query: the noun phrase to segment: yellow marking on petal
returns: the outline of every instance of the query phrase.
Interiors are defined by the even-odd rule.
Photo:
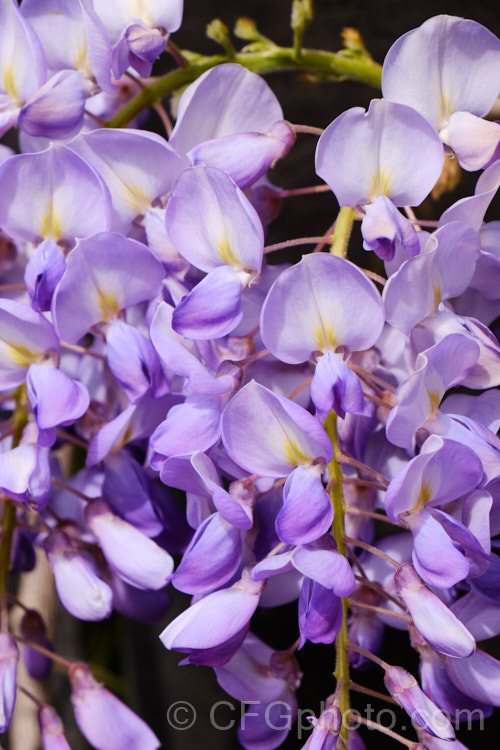
[[[116,318],[121,308],[121,306],[112,292],[107,292],[100,289],[98,291],[98,303],[103,316],[102,321],[110,321]]]
[[[230,244],[225,234],[223,234],[218,242],[218,249],[222,260],[226,265],[234,267],[240,267],[241,265]]]
[[[46,239],[51,239],[56,242],[63,238],[63,227],[57,214],[54,210],[52,201],[51,201],[47,210],[42,218],[40,233],[40,236]]]
[[[152,26],[153,24],[151,20],[150,12],[149,7],[149,0],[134,0],[132,8],[132,12],[131,17],[145,21]]]
[[[14,68],[10,64],[5,66],[3,76],[3,88],[6,94],[15,100],[18,100],[19,98],[15,77]]]
[[[448,122],[452,112],[451,102],[448,96],[447,96],[441,91],[440,103],[442,127],[445,127]]]
[[[122,448],[123,446],[128,444],[134,437],[133,431],[131,425],[128,425],[126,430],[122,438],[116,447],[114,447],[113,452],[116,452]]]
[[[388,196],[391,190],[390,179],[389,173],[383,169],[379,169],[373,176],[370,191],[370,197],[372,201],[381,196]]]
[[[437,411],[439,407],[441,400],[441,394],[437,391],[428,391],[428,395],[430,400],[431,406],[431,412],[430,416],[433,416]]]
[[[17,344],[13,344],[3,340],[3,343],[11,360],[22,367],[28,367],[33,363],[42,358],[43,354],[33,352],[21,345]]]
[[[334,351],[338,345],[335,334],[331,326],[325,326],[321,320],[320,325],[315,330],[316,341],[317,343],[316,349],[321,352]]]
[[[416,511],[425,507],[428,502],[432,499],[432,488],[427,484],[424,481],[421,486],[420,492],[416,502],[414,506],[409,510]]]
[[[146,213],[151,204],[151,200],[141,188],[125,182],[125,187],[127,192],[126,199],[128,202],[136,211],[138,215]]]
[[[433,288],[434,302],[433,312],[437,312],[436,311],[438,307],[441,302],[442,296],[441,287],[437,284],[433,284]]]
[[[311,460],[310,457],[303,453],[299,447],[295,442],[291,440],[287,437],[285,437],[285,452],[287,457],[291,464],[298,466],[310,463]]]
[[[89,60],[88,59],[88,50],[87,43],[85,42],[80,46],[78,47],[75,54],[74,63],[75,68],[79,71],[85,75],[89,75],[91,73]]]

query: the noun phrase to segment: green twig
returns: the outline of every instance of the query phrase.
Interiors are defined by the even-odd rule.
[[[257,51],[239,52],[232,57],[225,53],[206,57],[183,49],[182,56],[188,63],[187,67],[171,71],[155,80],[125,104],[123,108],[105,123],[106,127],[118,128],[127,126],[129,122],[141,112],[166,96],[182,88],[196,80],[201,74],[217,65],[229,62],[235,62],[260,75],[281,71],[294,71],[305,72],[319,77],[333,80],[350,79],[364,82],[380,89],[381,84],[381,65],[363,58],[347,57],[335,52],[302,49],[300,61],[296,59],[294,49],[273,45]]]
[[[209,23],[206,28],[206,36],[211,39],[224,48],[228,56],[232,59],[234,59],[236,55],[236,51],[231,41],[228,27],[218,18]]]
[[[327,417],[324,424],[325,429],[330,438],[334,451],[334,456],[328,466],[328,473],[329,481],[333,480],[330,495],[334,509],[333,533],[339,553],[346,557],[346,547],[344,542],[345,530],[345,507],[343,491],[343,481],[342,470],[338,459],[339,449],[337,426],[337,416],[332,410]],[[343,717],[348,715],[350,709],[349,690],[349,684],[348,637],[347,625],[349,598],[342,598],[343,619],[341,628],[336,638],[336,657],[335,676],[337,683],[342,685],[339,698],[339,708]],[[341,735],[347,748],[348,742],[348,724],[343,721]]]
[[[331,254],[344,258],[347,253],[347,249],[352,230],[353,225],[356,214],[356,210],[354,208],[346,207],[342,207],[339,212],[332,237],[331,248]]]
[[[262,48],[276,46],[273,41],[261,33],[258,29],[254,20],[247,17],[239,17],[236,21],[233,32],[236,37],[244,41],[260,44]]]
[[[291,25],[294,36],[294,56],[298,62],[301,58],[302,47],[305,30],[311,22],[313,18],[312,0],[293,0],[292,6]]]

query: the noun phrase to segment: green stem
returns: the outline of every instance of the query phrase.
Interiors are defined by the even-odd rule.
[[[356,209],[344,206],[340,209],[332,237],[331,248],[331,254],[344,258],[346,257],[347,249],[353,226],[356,214]]]
[[[333,533],[339,553],[346,557],[346,548],[344,540],[345,532],[345,509],[342,472],[338,456],[340,452],[337,429],[337,416],[332,410],[325,420],[324,427],[330,438],[334,451],[334,456],[328,466],[328,472],[329,480],[334,480],[330,491],[330,495],[334,510]],[[343,717],[347,717],[350,708],[349,691],[350,678],[349,673],[348,648],[347,649],[348,637],[347,625],[349,598],[342,598],[343,619],[341,628],[336,638],[336,658],[335,677],[338,684],[342,684],[339,699],[339,708]],[[341,736],[347,748],[348,742],[348,728],[347,721],[342,722]]]
[[[298,61],[301,57],[302,46],[305,30],[309,26],[313,19],[313,5],[312,0],[293,0],[292,4],[291,25],[294,35],[294,47],[295,57]]]
[[[16,524],[16,510],[14,501],[8,498],[4,498],[4,509],[1,522],[2,528],[2,536],[0,544],[0,594],[4,594],[7,589],[7,583],[11,565],[10,564],[11,551],[13,535]],[[24,428],[27,423],[27,417],[23,402],[25,395],[25,386],[21,386],[17,391],[15,397],[16,405],[13,417],[13,431],[12,448],[17,447],[20,442]]]
[[[196,80],[202,73],[217,65],[229,62],[235,62],[260,75],[273,72],[293,70],[305,72],[328,79],[350,79],[365,82],[377,88],[381,86],[381,66],[369,59],[357,58],[341,52],[335,53],[329,51],[301,49],[300,61],[295,58],[295,49],[270,45],[263,50],[243,52],[239,52],[232,56],[225,54],[206,56],[199,55],[190,51],[182,50],[181,54],[188,63],[187,67],[174,70],[162,76],[146,87],[134,97],[112,118],[106,122],[106,126],[114,128],[124,127],[143,110],[153,105],[164,97]]]
[[[293,44],[294,52],[294,56],[295,60],[300,61],[301,57],[302,44],[304,36],[304,27],[298,28],[294,30],[294,46]]]

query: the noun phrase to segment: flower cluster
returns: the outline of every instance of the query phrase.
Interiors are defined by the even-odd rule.
[[[86,664],[68,662],[51,644],[43,616],[6,592],[9,573],[32,570],[37,549],[46,555],[62,607],[77,619],[101,621],[114,611],[146,623],[157,623],[169,609],[168,584],[194,598],[160,635],[163,646],[186,654],[183,663],[212,667],[223,690],[239,701],[259,704],[240,722],[239,741],[246,750],[272,750],[284,741],[298,708],[300,650],[306,642],[336,645],[336,679],[305,748],[361,750],[365,743],[349,722],[350,672],[374,662],[384,670],[386,691],[410,715],[418,737],[402,744],[430,750],[462,748],[447,717],[467,708],[489,714],[500,702],[500,663],[476,644],[500,633],[499,534],[500,524],[500,346],[492,326],[500,311],[500,222],[483,220],[500,183],[500,124],[486,118],[500,90],[500,41],[477,22],[441,15],[395,41],[382,67],[382,98],[344,112],[318,138],[315,169],[341,207],[333,235],[299,239],[305,253],[298,264],[269,265],[265,231],[277,213],[281,191],[268,180],[268,170],[288,153],[302,128],[285,121],[280,104],[265,81],[238,60],[204,68],[178,99],[175,127],[162,109],[168,139],[143,129],[102,127],[132,93],[147,94],[153,62],[167,46],[185,73],[196,67],[168,38],[182,23],[182,0],[126,3],[114,0],[0,0],[1,134],[17,124],[20,152],[0,151],[0,489],[3,507],[0,549],[0,731],[8,730],[14,710],[18,659],[35,679],[46,679],[53,659],[67,667],[76,721],[91,746],[101,750],[154,750],[160,741],[140,718],[96,681]],[[412,209],[428,197],[450,160],[479,175],[474,194],[452,204],[436,222],[419,222]],[[297,601],[297,640],[276,652],[252,633],[250,620],[257,609]],[[420,658],[420,679],[381,657],[385,628],[406,629]],[[68,748],[62,723],[51,706],[37,702],[44,749]],[[349,233],[359,219],[364,249],[378,257],[379,274],[347,260]],[[298,0],[292,19],[296,60],[312,3]],[[276,705],[288,705],[290,722],[278,730],[268,713]],[[250,28],[250,56],[271,43]],[[9,625],[10,606],[26,609],[18,630]]]

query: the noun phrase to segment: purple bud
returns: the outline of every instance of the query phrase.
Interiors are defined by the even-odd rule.
[[[343,613],[341,599],[330,590],[318,583],[306,577],[303,584],[299,601],[299,628],[301,636],[300,648],[308,640],[314,643],[332,643],[340,630],[343,619]]]
[[[17,676],[17,663],[19,659],[19,652],[15,639],[11,634],[4,632],[0,632],[0,733],[5,732],[9,728],[14,710],[16,698]]]
[[[330,705],[328,700],[326,707],[317,720],[314,716],[309,719],[314,728],[312,733],[302,750],[336,750],[338,739],[342,726],[342,714],[338,706],[334,705]]]
[[[26,266],[24,277],[27,288],[31,298],[32,309],[39,312],[50,310],[53,293],[64,272],[66,264],[62,251],[52,239],[46,239],[37,247]]]
[[[20,630],[22,637],[52,651],[52,644],[48,639],[46,633],[46,627],[42,618],[38,612],[34,610],[27,610],[23,616],[20,625]],[[38,651],[27,646],[23,646],[22,651],[23,659],[27,672],[33,679],[40,680],[46,679],[50,674],[52,663],[51,659]]]
[[[445,715],[423,692],[412,675],[402,668],[391,666],[386,671],[384,681],[387,689],[392,696],[407,713],[414,724],[440,739],[449,740],[455,739],[453,728]]]
[[[59,425],[68,425],[73,423],[87,411],[90,400],[87,389],[80,383],[73,380],[60,370],[46,364],[39,364],[33,363],[28,369],[26,381],[28,399],[32,408],[39,429],[38,444],[44,446],[51,446],[55,441],[56,436],[54,428]],[[53,397],[57,392],[57,399]]]
[[[38,719],[42,738],[42,750],[71,750],[71,749],[64,735],[64,730],[62,722],[60,718],[52,706],[43,705],[38,714]]]
[[[469,631],[438,597],[428,589],[411,564],[404,564],[398,568],[395,574],[396,591],[407,607],[418,630],[435,650],[447,656],[458,658],[467,658],[475,651],[475,640]]]
[[[168,387],[162,373],[160,362],[151,342],[136,329],[120,321],[112,321],[106,336],[108,364],[119,385],[124,391],[132,403],[136,403],[150,389],[153,396],[161,396],[168,392]]]
[[[130,456],[129,452],[119,451],[109,455],[106,460],[105,469],[105,476],[102,493],[114,512],[143,533],[152,538],[157,537],[164,529],[164,525],[157,514],[151,498],[152,490],[152,483],[141,465]]]
[[[141,748],[141,750],[155,750],[161,746],[158,739],[147,725],[123,703],[94,679],[87,665],[80,663],[73,665],[68,672],[72,688],[71,699],[73,704],[76,720],[80,730],[87,740],[97,750],[124,750],[128,748]]]
[[[165,586],[173,570],[173,561],[170,555],[152,540],[132,525],[113,513],[109,505],[103,499],[98,499],[86,506],[85,515],[88,524],[98,539],[104,555],[110,566],[127,582],[140,588],[158,590]]]
[[[17,528],[14,531],[10,562],[12,567],[12,571],[17,573],[22,572],[29,572],[34,569],[36,562],[36,556],[33,544],[33,535],[26,530]]]
[[[276,518],[276,530],[280,540],[288,544],[300,545],[315,541],[328,531],[333,521],[333,508],[329,495],[324,488],[321,479],[322,468],[320,464],[308,466],[298,466],[289,476],[284,486],[283,495],[283,507]],[[308,497],[308,503],[303,503],[304,497]]]
[[[102,619],[110,615],[112,607],[112,592],[108,585],[97,576],[92,561],[80,555],[69,537],[61,531],[53,531],[45,540],[44,545],[49,562],[53,570],[57,592],[63,606],[74,616],[80,619],[93,621]]]

